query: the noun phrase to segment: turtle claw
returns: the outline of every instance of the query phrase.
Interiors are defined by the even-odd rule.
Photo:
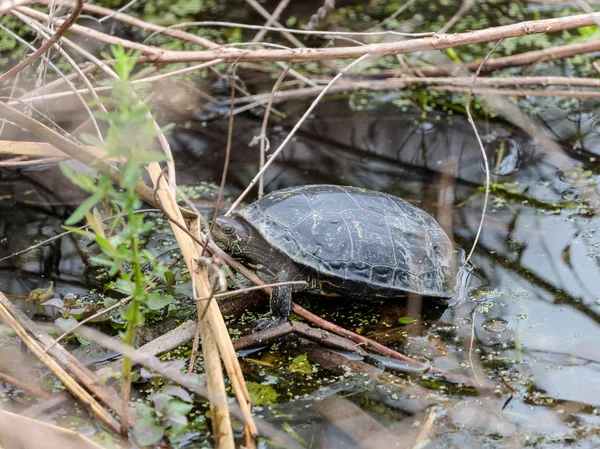
[[[287,322],[287,318],[279,317],[274,315],[270,313],[268,313],[263,316],[257,320],[254,328],[253,333],[259,332],[279,325]]]

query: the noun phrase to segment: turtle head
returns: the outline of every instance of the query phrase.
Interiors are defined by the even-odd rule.
[[[233,255],[238,256],[244,255],[246,249],[251,238],[251,232],[248,226],[243,222],[235,218],[227,217],[217,217],[213,231],[213,236],[216,241]]]

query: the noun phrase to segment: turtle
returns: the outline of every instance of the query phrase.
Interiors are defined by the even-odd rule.
[[[396,297],[410,292],[429,297],[447,298],[452,306],[463,301],[465,295],[456,253],[450,239],[433,217],[417,207],[393,195],[351,186],[323,185],[305,185],[274,191],[228,217],[222,215],[216,219],[213,236],[217,243],[232,255],[254,266],[276,282],[304,280],[305,285],[286,285],[273,288],[270,303],[271,311],[258,320],[255,330],[261,330],[287,321],[290,311],[293,292],[302,290],[325,295],[343,296],[360,300]]]

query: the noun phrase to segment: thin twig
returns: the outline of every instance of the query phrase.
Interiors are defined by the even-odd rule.
[[[265,110],[262,123],[259,137],[260,141],[260,147],[259,170],[262,170],[265,164],[265,154],[270,148],[266,134],[266,130],[274,96],[278,90],[289,69],[292,69],[290,64],[280,75],[273,87],[271,94],[269,97],[269,101]],[[258,194],[258,198],[262,198],[264,191],[264,176],[261,176],[259,180]]]
[[[264,27],[268,27],[272,25],[276,21],[278,20],[282,13],[289,4],[290,0],[281,0],[273,12],[267,20]],[[257,42],[261,41],[268,31],[266,28],[261,28],[263,29],[259,30],[252,40],[253,42]]]
[[[325,86],[321,92],[309,107],[280,145],[273,153],[269,159],[253,179],[244,191],[231,206],[226,215],[230,215],[253,187],[267,169],[275,160],[295,134],[300,127],[325,95],[331,86],[348,71],[355,66],[366,59],[370,55],[363,55],[348,65],[343,69]]]
[[[272,16],[255,0],[246,0],[246,4],[247,3],[266,19],[270,20]],[[281,34],[291,43],[298,48],[305,48],[305,45],[301,42],[292,34],[286,31],[281,31]],[[281,29],[284,28],[282,24],[275,19],[272,22],[276,27]],[[267,26],[261,27],[261,30],[266,30],[271,27]]]
[[[430,407],[427,411],[425,418],[417,436],[415,440],[410,449],[420,449],[424,448],[428,446],[429,436],[433,427],[434,422],[436,418],[440,415],[440,407]]]
[[[199,36],[179,30],[168,28],[135,18],[121,12],[115,14],[114,10],[86,3],[83,7],[84,11],[103,16],[109,16],[121,22],[144,30],[158,32],[176,38],[184,40],[208,48],[215,48],[217,44]],[[36,0],[36,3],[44,4],[48,5],[52,3],[56,3],[62,5],[75,5],[74,1],[70,0]]]
[[[213,298],[215,299],[233,296],[247,293],[251,291],[260,290],[287,285],[307,285],[306,281],[285,281],[287,282],[282,282],[267,284],[240,289],[212,295],[200,298],[195,298],[196,301],[204,301]]]
[[[224,163],[222,171],[221,181],[217,198],[212,218],[208,232],[208,236],[212,235],[221,204],[222,199],[226,183],[231,151],[232,144],[233,128],[234,116],[232,113],[234,106],[235,94],[236,90],[235,88],[236,66],[233,64],[231,72],[231,79],[230,83],[231,87],[230,96],[230,112],[228,120],[228,128]],[[209,240],[206,237],[205,244],[200,255],[203,256],[205,252]]]
[[[536,50],[504,57],[495,58],[487,60],[486,64],[482,67],[481,71],[487,73],[501,69],[545,62],[559,60],[579,55],[600,51],[600,40],[595,39],[590,41],[551,47],[541,50]],[[454,64],[450,65],[418,67],[424,76],[442,76],[459,73],[463,68],[473,72],[479,68],[481,61],[476,61],[471,63],[458,65]],[[379,71],[378,76],[400,76],[406,72],[405,70],[383,70]]]
[[[487,155],[471,113],[470,106],[472,93],[469,91],[466,101],[466,112],[469,122],[472,127],[477,140],[484,164],[485,176],[485,188],[483,208],[477,231],[471,248],[464,262],[463,267],[466,267],[478,243],[483,227],[489,197],[490,183],[490,178],[489,165]],[[482,61],[479,69],[475,73],[473,77],[473,84],[479,74],[480,68],[484,65],[486,60],[497,48],[503,40],[501,38],[494,46]]]
[[[376,37],[396,36],[407,37],[424,37],[433,36],[435,32],[412,33],[400,32],[392,30],[375,32],[365,31],[367,32],[353,31],[324,31],[300,29],[295,29],[276,26],[276,27],[260,25],[254,25],[242,23],[223,21],[196,21],[192,22],[182,22],[171,25],[164,29],[170,30],[187,27],[196,26],[214,26],[232,28],[238,28],[252,30],[277,31],[277,32],[304,35],[329,39],[336,37],[349,37],[353,36]],[[167,34],[163,31],[156,31],[146,39],[158,34]],[[300,43],[302,48],[304,44]]]
[[[35,167],[40,167],[48,165],[54,165],[60,162],[67,160],[69,158],[63,157],[51,157],[49,158],[45,158],[17,161],[6,160],[0,161],[0,168],[9,168]]]
[[[132,0],[112,13],[98,20],[99,23],[112,19],[112,18],[121,13],[139,1],[140,0]]]
[[[72,90],[61,92],[56,92],[38,95],[39,90],[34,91],[23,95],[19,100],[26,103],[38,101],[55,99],[64,97],[79,93],[80,94],[85,94],[93,91],[97,93],[111,91],[112,88],[107,86],[101,86],[85,89]],[[131,81],[131,84],[143,84],[161,81],[185,74],[211,67],[225,61],[216,59],[216,60],[166,73],[137,79]],[[209,96],[204,97],[213,103],[215,100]],[[16,103],[13,101],[7,103],[12,106]]]
[[[457,23],[471,7],[473,4],[474,0],[463,0],[459,9],[454,15],[437,33],[445,33]]]
[[[77,329],[94,320],[115,310],[128,304],[132,300],[133,296],[127,296],[111,306],[101,310],[90,316],[78,322],[77,324],[65,331],[60,335],[46,348],[45,352],[47,352],[51,349],[62,340],[68,336],[76,332]]]
[[[317,9],[317,12],[311,15],[306,26],[306,30],[314,30],[318,25],[320,21],[326,18],[327,14],[335,8],[335,0],[324,0],[323,5]]]
[[[472,88],[452,86],[436,86],[431,88],[433,89],[442,91],[468,93],[470,90],[473,94],[488,95],[494,95],[509,96],[524,97],[537,96],[541,97],[572,98],[600,98],[600,92],[596,91],[582,91],[560,90],[551,90],[499,89],[475,87]]]
[[[517,89],[511,90],[482,90],[487,86],[496,86],[500,87],[513,86],[538,85],[543,87],[560,86],[600,88],[600,79],[588,78],[575,78],[559,76],[516,76],[508,78],[477,77],[474,84],[473,93],[482,93],[512,96],[533,96],[587,98],[600,98],[600,92],[594,91],[548,90]],[[362,91],[400,90],[413,85],[429,85],[434,89],[461,92],[466,92],[465,88],[470,89],[473,82],[473,76],[462,76],[458,77],[414,77],[392,78],[384,80],[346,80],[333,86],[329,89],[328,94],[333,95]],[[322,90],[322,85],[317,87],[299,88],[239,97],[235,101],[236,105],[250,103],[246,106],[234,110],[234,115],[254,107],[266,105],[271,97],[273,104],[317,96]],[[218,60],[168,73],[132,81],[134,84],[158,81],[195,70],[199,70],[224,61]],[[75,91],[64,91],[33,97],[28,93],[19,98],[19,102],[28,103],[41,100],[48,100],[67,97],[73,95]],[[103,86],[94,88],[95,92],[105,92],[111,89]],[[76,91],[82,95],[88,93],[89,89],[80,89]],[[6,103],[12,106],[19,104],[15,99]],[[375,75],[370,73],[360,75],[363,77]],[[216,102],[220,105],[226,103]]]

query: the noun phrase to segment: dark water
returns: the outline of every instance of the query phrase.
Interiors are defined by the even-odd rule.
[[[388,384],[358,376],[338,376],[321,368],[312,377],[289,373],[288,364],[306,348],[291,347],[249,354],[248,358],[270,362],[271,369],[247,360],[244,365],[252,382],[271,384],[280,394],[276,405],[259,407],[257,413],[279,425],[286,423],[312,447],[365,447],[345,424],[365,432],[381,427],[382,448],[392,441],[407,441],[425,419],[434,419],[431,447],[526,447],[562,447],[574,438],[579,447],[597,447],[593,430],[598,426],[600,341],[600,285],[596,154],[600,153],[600,127],[594,114],[556,108],[548,112],[562,152],[549,152],[519,130],[494,123],[478,124],[491,166],[492,189],[482,235],[471,259],[476,269],[470,285],[487,287],[485,291],[473,292],[474,326],[468,313],[456,314],[438,305],[423,307],[428,326],[391,345],[449,370],[471,377],[467,352],[473,334],[475,352],[489,380],[501,387],[492,395],[446,383],[420,382],[423,389],[413,395],[409,387],[390,392]],[[353,185],[393,193],[432,213],[462,248],[469,251],[475,236],[483,205],[483,181],[482,158],[470,125],[461,117],[428,121],[387,108],[371,113],[352,113],[342,101],[325,103],[306,124],[264,177],[267,190],[308,183],[327,183]],[[71,204],[81,197],[65,184],[60,186],[57,171],[0,172],[0,257],[58,233]],[[100,285],[80,241],[64,238],[31,253],[0,263],[0,291],[22,296],[53,281],[59,294],[83,294]],[[225,122],[216,121],[178,129],[172,137],[180,185],[219,181],[225,145]],[[366,306],[337,302],[332,305],[313,299],[306,304],[341,324],[373,333],[400,327],[396,319],[408,312],[377,304]],[[247,145],[260,130],[260,121],[239,118],[235,123],[235,136],[227,193],[233,199],[257,172],[258,149]],[[366,361],[402,378],[407,367],[387,359],[375,357]],[[284,124],[269,129],[271,148],[275,148],[291,128]],[[444,399],[437,408],[427,408],[420,396],[428,392]],[[344,424],[339,411],[360,410]],[[443,331],[430,324],[433,319],[451,326]],[[419,376],[407,375],[418,384]]]

